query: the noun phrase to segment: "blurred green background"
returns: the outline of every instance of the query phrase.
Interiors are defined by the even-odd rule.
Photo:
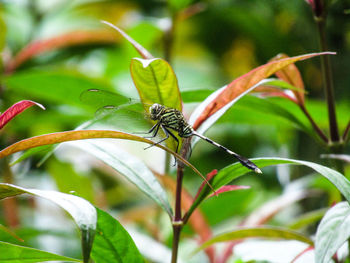
[[[138,97],[129,72],[131,58],[139,56],[130,44],[118,34],[99,21],[104,20],[118,25],[156,57],[166,57],[166,32],[171,22],[172,12],[179,12],[172,44],[171,54],[168,58],[177,75],[187,117],[195,106],[212,92],[267,61],[279,53],[284,53],[293,56],[319,51],[316,29],[311,9],[304,0],[289,1],[277,0],[262,1],[256,0],[222,0],[202,1],[180,0],[159,1],[147,0],[104,1],[82,0],[78,1],[6,0],[0,2],[0,35],[1,69],[0,110],[4,110],[19,100],[28,99],[41,103],[46,107],[46,111],[32,108],[16,118],[1,131],[0,146],[3,148],[19,140],[41,134],[75,129],[79,125],[94,117],[95,108],[83,104],[79,98],[82,91],[92,88],[114,90],[133,98]],[[44,155],[39,153],[12,168],[14,176],[10,180],[16,185],[46,189],[57,189],[63,192],[73,191],[99,207],[113,209],[118,219],[161,242],[168,244],[171,238],[170,226],[153,203],[123,178],[107,168],[91,164],[91,158],[78,151],[63,148],[40,167],[35,167]],[[292,123],[267,111],[257,99],[247,97],[239,101],[207,133],[208,137],[247,157],[273,156],[300,159],[331,165],[328,161],[320,158],[320,154],[325,153],[313,138],[295,128]],[[218,230],[233,226],[242,218],[268,200],[278,196],[288,187],[290,181],[307,175],[310,171],[303,168],[281,167],[277,169],[266,169],[263,176],[248,175],[234,183],[252,186],[250,190],[227,193],[214,200],[208,200],[201,207],[211,226]],[[350,108],[350,77],[348,73],[350,54],[350,16],[345,12],[350,6],[346,1],[336,1],[329,12],[328,33],[330,51],[334,51],[338,54],[332,57],[339,126],[342,131],[348,120]],[[39,238],[48,234],[51,244],[60,244],[61,253],[70,256],[79,255],[79,243],[74,241],[78,236],[66,231],[67,226],[49,220],[53,217],[45,209],[40,215],[30,209],[31,200],[21,198],[20,231],[31,246],[45,248],[45,243]],[[327,114],[323,92],[319,58],[296,63],[302,74],[307,92],[306,104],[315,120],[323,129],[327,130]],[[320,208],[340,198],[333,188],[324,181],[313,177],[312,182],[304,183],[323,191],[317,198],[311,198],[289,208],[275,219],[275,224],[288,224],[304,211]],[[214,169],[220,169],[232,163],[232,158],[209,144],[201,142],[194,148],[190,161],[205,174]],[[201,180],[188,169],[185,178],[185,185],[191,194],[195,192]],[[306,119],[298,108],[290,102],[278,98],[268,99],[284,105],[306,124]],[[152,167],[156,169],[163,166],[163,154],[153,156]],[[72,247],[58,242],[59,236],[73,238]],[[0,213],[0,224],[9,225],[8,218],[2,209]],[[133,151],[142,151],[143,146],[133,145]],[[193,233],[189,227],[184,236],[192,237]],[[1,236],[1,241],[11,237]]]

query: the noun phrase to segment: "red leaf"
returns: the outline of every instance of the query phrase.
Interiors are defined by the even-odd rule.
[[[209,182],[217,173],[218,172],[217,169],[212,170],[210,173],[209,172],[206,176],[207,181]],[[197,192],[196,196],[194,198],[195,201],[206,184],[205,182],[203,183],[202,183]],[[217,196],[217,194],[215,190],[214,194]]]
[[[291,262],[292,263],[296,262],[301,256],[310,251],[314,250],[314,247],[312,246],[310,246],[308,247],[298,254]]]
[[[314,53],[288,58],[286,58],[270,62],[257,68],[256,68],[231,82],[227,87],[223,89],[215,99],[208,104],[201,114],[196,120],[193,126],[195,130],[206,120],[215,113],[233,100],[246,92],[251,88],[262,80],[268,77],[287,66],[298,61],[307,59],[315,56],[331,54],[336,54],[333,52],[325,52],[321,53]]]
[[[27,45],[6,65],[6,72],[10,73],[20,66],[22,64],[33,57],[44,52],[45,52],[62,48],[76,45],[96,43],[114,43],[118,41],[118,36],[114,33],[103,30],[98,31],[76,31],[70,32],[54,37],[48,39],[40,40],[34,42]]]
[[[300,73],[297,67],[296,67],[294,63],[291,64],[276,72],[275,74],[279,79],[283,80],[288,83],[299,89],[300,89],[300,91],[292,90],[297,100],[299,105],[304,105],[304,94],[305,94],[304,90],[305,90],[303,81]],[[281,60],[279,59],[289,58],[286,54],[280,54],[270,60],[272,61]]]
[[[0,129],[2,128],[11,120],[17,115],[25,110],[30,107],[34,105],[36,105],[45,110],[44,106],[41,105],[41,104],[28,100],[24,100],[19,102],[18,102],[13,105],[0,115]]]
[[[270,86],[266,86],[262,85],[264,86],[260,86],[254,89],[254,92],[260,92],[262,96],[269,97],[282,97],[287,99],[297,104],[298,104],[297,97],[296,99],[295,94],[287,94],[289,93],[285,90],[282,90],[278,88]]]
[[[232,191],[244,189],[248,189],[251,187],[249,186],[232,185],[225,185],[223,186],[217,190],[216,191],[217,195],[221,194],[222,193]],[[211,197],[215,195],[216,194],[212,194],[208,197]]]

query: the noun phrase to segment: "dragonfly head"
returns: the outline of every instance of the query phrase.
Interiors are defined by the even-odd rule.
[[[164,108],[165,107],[159,104],[156,103],[149,107],[150,118],[153,120],[158,120],[159,118],[159,113],[161,113],[161,112]]]

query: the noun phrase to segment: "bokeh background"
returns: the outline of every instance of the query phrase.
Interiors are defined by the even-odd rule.
[[[16,118],[1,131],[0,144],[3,148],[19,140],[41,134],[74,129],[94,116],[95,109],[80,102],[79,95],[82,91],[91,88],[114,90],[134,98],[138,96],[130,75],[130,59],[139,55],[127,41],[99,21],[104,20],[119,26],[155,56],[168,59],[177,76],[187,116],[195,106],[212,92],[281,53],[293,56],[319,51],[318,38],[311,8],[305,1],[260,0],[222,0],[202,1],[180,0],[159,1],[147,0],[104,1],[82,0],[78,1],[50,0],[2,0],[0,4],[0,31],[1,75],[0,106],[1,112],[20,99],[29,99],[44,104],[46,111],[32,108]],[[22,186],[43,189],[55,189],[67,193],[73,191],[99,207],[110,210],[124,226],[130,226],[134,231],[166,245],[171,242],[171,227],[161,210],[121,176],[101,163],[95,163],[90,156],[70,147],[63,147],[37,168],[45,153],[41,152],[12,167],[12,176],[2,173],[0,180]],[[313,138],[297,129],[291,122],[264,109],[248,96],[236,104],[206,133],[209,137],[246,157],[286,157],[333,165],[319,156],[326,151]],[[264,203],[282,195],[294,180],[316,191],[315,195],[284,209],[269,223],[279,225],[287,225],[304,212],[325,207],[340,198],[339,193],[329,184],[317,176],[309,177],[310,170],[298,167],[266,168],[263,176],[249,175],[237,180],[235,184],[250,185],[250,190],[231,192],[205,202],[201,208],[214,232],[230,229]],[[42,201],[20,198],[15,204],[16,213],[9,215],[4,207],[0,212],[0,224],[14,226],[29,245],[69,256],[80,257],[78,234],[73,225],[60,210]],[[327,28],[330,51],[338,52],[332,59],[339,126],[342,131],[348,120],[350,108],[349,74],[350,38],[349,1],[336,1],[330,9]],[[298,63],[307,91],[307,106],[315,120],[323,129],[327,130],[327,114],[323,91],[319,57]],[[209,144],[201,142],[194,149],[190,160],[203,174],[232,164],[232,158]],[[190,170],[186,170],[185,185],[189,192],[194,193],[201,181]],[[156,150],[149,163],[151,168],[163,170],[164,155]],[[305,122],[305,117],[293,103],[273,97],[274,102],[282,104]],[[173,10],[179,10],[172,37],[168,38]],[[188,226],[183,237],[193,243],[195,232]],[[133,144],[130,152],[141,152],[143,146]],[[19,241],[1,233],[0,240]],[[314,224],[306,232],[315,231]]]

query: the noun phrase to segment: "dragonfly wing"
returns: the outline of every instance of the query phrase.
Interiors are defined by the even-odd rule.
[[[131,99],[128,98],[120,94],[112,92],[96,89],[90,89],[81,93],[80,98],[80,99],[84,104],[89,105],[90,105],[96,108],[100,108],[107,105],[119,106],[125,104],[129,104],[131,100]]]
[[[145,115],[142,104],[138,103],[139,104],[134,104],[126,105],[118,107],[114,106],[106,106],[99,109],[95,114],[96,118],[96,124],[98,124],[106,126],[123,131],[134,133],[132,132],[139,132],[148,131],[151,125],[151,124],[147,115]]]

